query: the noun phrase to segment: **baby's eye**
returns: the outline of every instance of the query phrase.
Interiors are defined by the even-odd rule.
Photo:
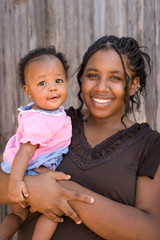
[[[38,86],[43,86],[47,83],[45,81],[40,81],[42,82],[38,83]]]
[[[60,83],[64,81],[61,79],[56,79],[56,83]]]

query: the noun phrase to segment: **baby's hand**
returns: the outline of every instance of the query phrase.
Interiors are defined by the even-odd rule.
[[[17,202],[16,203],[25,201],[25,197],[28,197],[28,193],[27,188],[24,182],[25,181],[19,180],[10,180],[9,185],[8,193],[9,191],[9,196],[13,202]]]

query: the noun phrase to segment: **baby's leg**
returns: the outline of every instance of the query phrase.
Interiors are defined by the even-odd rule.
[[[52,221],[43,215],[42,215],[37,222],[33,235],[32,240],[50,240],[54,233],[56,229],[58,224]]]
[[[19,229],[27,217],[29,212],[29,209],[27,208],[23,208],[17,204],[12,204],[12,213],[5,217],[5,218],[0,226],[0,240],[7,240],[11,238]]]

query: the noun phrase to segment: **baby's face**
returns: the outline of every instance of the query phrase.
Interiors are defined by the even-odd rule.
[[[41,56],[41,57],[34,59],[25,67],[25,83],[26,83],[23,88],[27,96],[32,99],[35,104],[34,103],[34,108],[38,109],[53,110],[57,109],[63,104],[67,97],[67,84],[66,75],[63,66],[61,62],[57,57],[53,56]]]

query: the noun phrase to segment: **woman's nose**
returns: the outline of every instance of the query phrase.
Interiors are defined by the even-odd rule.
[[[98,86],[96,86],[98,91],[108,91],[109,89],[109,82],[107,78],[106,77],[102,77],[98,80],[97,85]]]

